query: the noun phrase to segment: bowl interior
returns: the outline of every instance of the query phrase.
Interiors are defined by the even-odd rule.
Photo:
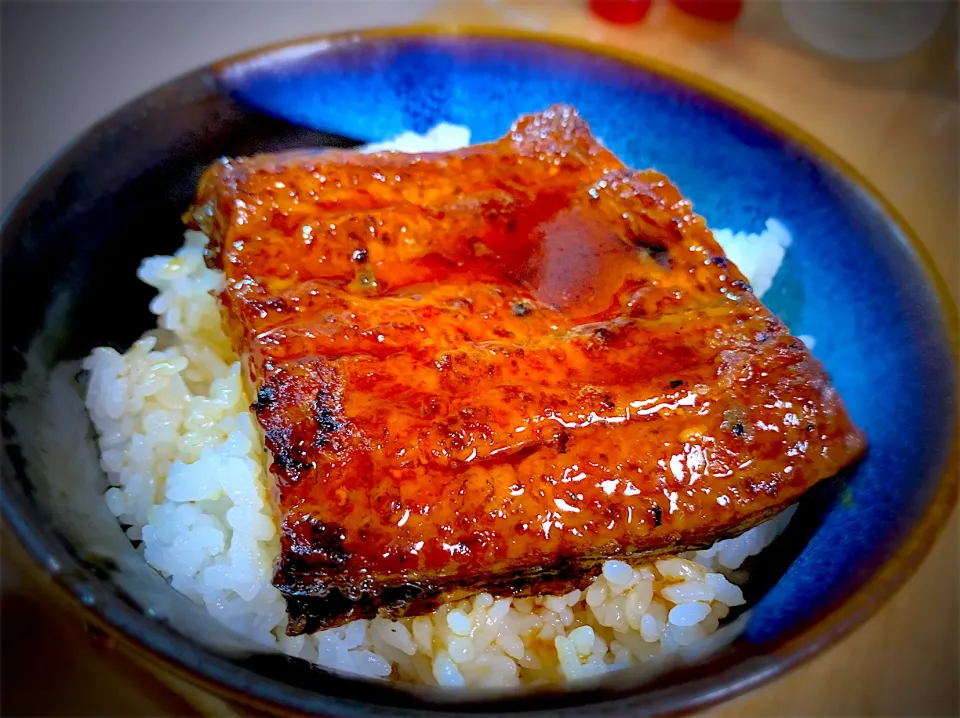
[[[154,323],[147,308],[152,291],[135,278],[142,257],[175,251],[182,239],[181,217],[203,168],[218,157],[304,146],[342,146],[345,136],[376,142],[406,131],[423,132],[442,121],[466,125],[476,142],[502,135],[517,116],[562,101],[576,106],[609,148],[633,167],[654,167],[670,176],[712,226],[757,233],[771,217],[788,227],[794,239],[765,302],[797,333],[815,337],[815,349],[870,443],[868,456],[851,472],[808,495],[788,532],[751,568],[754,605],[742,641],[706,666],[648,684],[628,675],[576,696],[537,697],[537,707],[570,706],[621,699],[660,710],[689,706],[765,676],[790,660],[769,651],[821,620],[883,566],[920,522],[942,484],[954,431],[955,387],[947,315],[904,230],[869,191],[795,139],[765,126],[718,97],[618,57],[520,37],[375,34],[308,43],[230,62],[177,79],[128,105],[86,133],[36,179],[4,219],[2,267],[3,385],[37,386],[59,361],[80,358],[100,344],[123,349]],[[307,665],[257,653],[177,594],[141,561],[100,499],[105,484],[88,442],[69,457],[75,472],[54,471],[50,446],[81,446],[90,433],[81,405],[40,412],[51,397],[30,393],[26,412],[4,395],[3,500],[7,518],[30,548],[72,593],[104,620],[157,653],[237,690],[299,710],[343,709],[370,701],[395,706],[436,706],[437,695],[412,697],[387,687],[325,677]],[[22,450],[11,441],[12,423],[19,429]]]

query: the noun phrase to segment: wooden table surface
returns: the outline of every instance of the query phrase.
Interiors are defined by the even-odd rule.
[[[920,236],[955,300],[960,296],[960,243],[956,12],[923,47],[898,60],[867,64],[845,63],[814,54],[792,37],[775,2],[752,1],[735,29],[720,29],[695,22],[664,6],[657,6],[641,26],[619,27],[592,18],[577,0],[542,0],[538,2],[439,3],[405,20],[515,26],[576,36],[642,53],[709,77],[736,90],[797,123],[860,170],[896,206]],[[943,534],[913,578],[881,611],[846,639],[798,669],[752,693],[709,711],[706,716],[803,716],[960,715],[960,603],[958,599],[958,519],[956,511]],[[43,579],[28,568],[21,550],[7,534],[3,534],[2,677],[2,715],[169,715],[216,711],[216,704],[188,703],[115,652],[89,641],[78,618],[52,603]],[[53,640],[59,647],[54,665],[49,658]]]

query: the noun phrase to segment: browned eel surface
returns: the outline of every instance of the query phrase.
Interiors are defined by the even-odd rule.
[[[587,584],[608,557],[632,558],[695,547],[738,534],[796,500],[807,489],[857,459],[866,446],[819,362],[758,300],[705,225],[664,175],[629,170],[594,139],[573,109],[560,106],[521,119],[502,140],[453,152],[417,155],[301,152],[221,161],[205,172],[190,220],[210,237],[208,261],[225,274],[224,321],[257,395],[254,407],[273,456],[282,520],[282,550],[274,582],[287,597],[291,635],[363,617],[411,615],[428,611],[441,600],[487,591],[499,595],[558,593]]]

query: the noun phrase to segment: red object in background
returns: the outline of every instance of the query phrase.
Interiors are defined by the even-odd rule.
[[[731,22],[739,16],[743,8],[743,0],[670,0],[676,8],[687,14],[699,18],[719,22]]]
[[[642,20],[651,7],[653,0],[590,0],[589,4],[593,12],[605,20],[620,24],[635,24]]]

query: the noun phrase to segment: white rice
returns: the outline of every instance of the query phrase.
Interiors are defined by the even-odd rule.
[[[715,238],[722,247],[726,255],[749,280],[755,294],[760,298],[771,288],[776,274],[792,241],[791,235],[785,226],[776,219],[770,218],[766,223],[764,232],[757,234],[739,232],[735,233],[728,229],[718,229],[713,232]]]
[[[279,548],[278,524],[271,505],[264,448],[240,378],[240,365],[222,330],[216,301],[211,292],[220,286],[221,276],[203,264],[204,235],[187,231],[185,244],[173,257],[153,257],[142,262],[138,277],[160,291],[150,306],[159,324],[124,353],[99,347],[83,362],[89,376],[86,404],[98,432],[102,467],[111,486],[104,498],[149,562],[178,590],[202,606],[219,621],[262,644],[341,672],[447,686],[504,686],[590,677],[631,665],[697,659],[735,637],[735,630],[719,628],[732,609],[745,603],[734,569],[767,546],[789,521],[790,512],[708,550],[667,557],[634,566],[610,560],[589,588],[559,596],[513,599],[483,595],[441,607],[431,615],[397,621],[363,620],[308,636],[287,637],[284,599],[270,581]],[[755,236],[721,230],[715,235],[760,294],[770,286],[791,239],[782,224],[770,219],[764,232]],[[409,151],[448,149],[469,143],[467,130],[445,125],[422,137],[404,135],[391,145]]]

